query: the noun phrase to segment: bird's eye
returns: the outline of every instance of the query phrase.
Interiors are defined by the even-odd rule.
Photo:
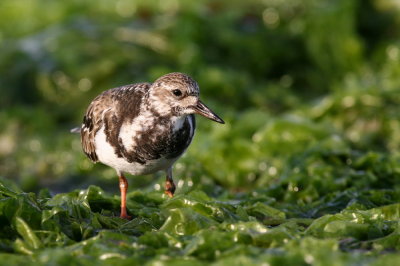
[[[175,96],[180,97],[182,94],[181,90],[177,89],[173,90],[172,92]]]

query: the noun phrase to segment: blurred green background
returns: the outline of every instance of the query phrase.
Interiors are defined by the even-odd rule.
[[[18,181],[25,191],[35,191],[48,186],[52,192],[63,192],[99,183],[106,191],[117,192],[117,177],[111,168],[93,164],[82,154],[79,136],[69,133],[70,128],[78,126],[89,103],[100,92],[120,85],[154,80],[165,73],[179,71],[190,75],[200,83],[202,99],[227,121],[224,126],[199,118],[195,140],[184,157],[178,161],[174,170],[179,193],[199,187],[209,193],[216,193],[222,188],[237,192],[267,187],[276,198],[310,202],[331,191],[351,188],[368,189],[372,187],[391,188],[400,181],[400,78],[400,5],[398,0],[314,0],[186,1],[170,0],[158,1],[100,0],[78,1],[27,0],[23,1],[1,0],[0,8],[0,176]],[[162,173],[152,177],[130,177],[132,187],[159,191],[164,178]]]

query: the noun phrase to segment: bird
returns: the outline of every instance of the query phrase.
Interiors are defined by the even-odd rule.
[[[195,113],[219,123],[224,124],[225,122],[199,99],[200,88],[197,82],[187,74],[177,72],[173,72],[160,77],[152,83],[145,82],[132,84],[114,88],[104,91],[93,100],[88,107],[79,130],[83,151],[93,163],[99,162],[115,169],[118,177],[121,200],[120,208],[120,218],[131,220],[126,207],[126,196],[128,188],[128,182],[124,174],[128,173],[134,175],[146,175],[161,171],[166,172],[165,192],[169,197],[173,197],[176,187],[173,180],[172,168],[174,163],[181,157],[190,144],[195,133],[196,125]]]

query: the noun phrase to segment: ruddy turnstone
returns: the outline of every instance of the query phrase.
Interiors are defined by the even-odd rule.
[[[128,182],[123,173],[129,173],[135,175],[146,175],[162,170],[166,171],[165,193],[172,198],[175,190],[175,186],[172,175],[172,165],[184,152],[191,142],[195,131],[195,119],[194,114],[199,114],[216,122],[224,124],[223,120],[199,100],[199,87],[196,81],[184,73],[170,73],[159,78],[153,83],[138,83],[115,88],[105,91],[96,97],[90,104],[84,117],[80,132],[83,151],[94,163],[100,162],[115,169],[119,177],[119,186],[121,194],[121,218],[129,219],[126,208],[126,194],[128,187]]]

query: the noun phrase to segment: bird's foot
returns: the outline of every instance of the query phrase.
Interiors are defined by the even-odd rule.
[[[172,182],[168,180],[167,179],[165,186],[165,194],[169,196],[171,199],[173,196],[176,188],[174,183],[172,180]]]
[[[126,214],[123,215],[122,213],[120,216],[121,219],[131,220],[132,218],[133,217]]]
[[[169,198],[172,198],[174,194],[170,191],[166,190],[165,193]]]
[[[124,211],[121,211],[120,218],[128,220],[130,220],[133,218],[127,214],[126,210],[122,210]]]

